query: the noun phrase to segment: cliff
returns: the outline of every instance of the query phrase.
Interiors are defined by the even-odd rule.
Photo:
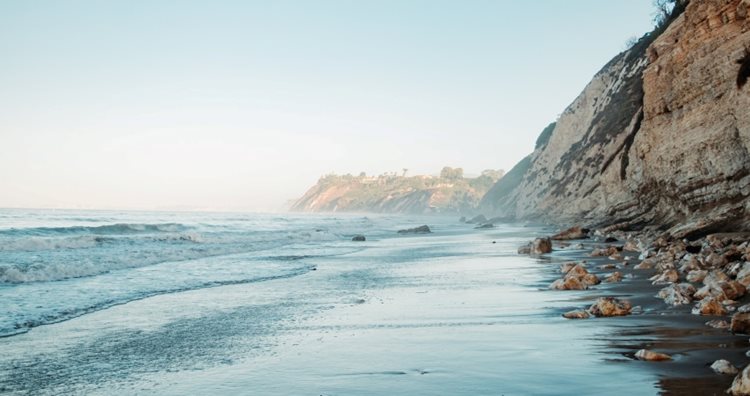
[[[503,171],[486,170],[477,178],[465,178],[460,167],[456,169],[445,167],[439,176],[398,176],[394,174],[369,177],[363,174],[359,176],[345,175],[330,175],[323,177],[298,200],[292,205],[291,210],[309,212],[362,212],[385,213],[470,213],[478,204],[480,200],[493,184],[503,175]]]
[[[504,177],[482,198],[481,209],[494,214],[561,222],[584,222],[613,229],[635,229],[651,226],[667,229],[675,236],[690,237],[721,229],[746,229],[750,228],[747,196],[750,192],[750,86],[744,85],[750,72],[750,0],[693,0],[677,10],[664,27],[645,36],[630,49],[616,56],[593,79],[561,116],[548,136],[540,137],[541,144],[508,175],[515,174],[513,183]]]

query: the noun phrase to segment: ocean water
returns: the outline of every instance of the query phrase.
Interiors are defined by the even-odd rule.
[[[477,230],[452,218],[372,215],[322,215],[21,210],[0,210],[0,361],[0,394],[181,394],[338,395],[367,394],[658,394],[658,378],[612,346],[613,334],[627,325],[615,318],[587,321],[565,321],[559,313],[591,302],[595,295],[556,293],[545,289],[554,275],[554,260],[518,256],[515,249],[545,229],[515,224],[499,225],[491,230]],[[434,232],[428,235],[397,235],[396,230],[428,223]],[[367,242],[351,242],[353,234],[366,234]]]

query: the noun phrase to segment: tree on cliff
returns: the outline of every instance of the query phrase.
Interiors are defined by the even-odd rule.
[[[440,177],[444,179],[459,179],[463,178],[463,169],[461,168],[453,168],[446,166],[441,170]]]

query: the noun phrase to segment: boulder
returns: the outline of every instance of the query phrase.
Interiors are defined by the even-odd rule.
[[[590,315],[589,313],[583,310],[574,310],[564,313],[562,316],[567,319],[587,319],[591,316]]]
[[[578,265],[574,262],[570,262],[568,263],[564,263],[560,265],[560,272],[564,274],[567,274],[570,270]]]
[[[641,349],[635,353],[636,359],[644,361],[666,361],[671,360],[671,356],[663,353],[654,352],[646,349]]]
[[[724,359],[719,359],[714,362],[710,367],[718,374],[725,375],[733,375],[738,373],[738,369],[734,366],[728,361]]]
[[[550,289],[557,290],[584,290],[588,288],[588,287],[580,278],[571,276],[567,276],[564,278],[555,280],[549,287]]]
[[[427,225],[423,225],[418,227],[407,229],[398,230],[398,234],[414,234],[431,233],[430,229]]]
[[[610,283],[612,283],[621,282],[623,277],[621,273],[617,271],[611,274],[605,278],[605,282]]]
[[[739,282],[730,280],[730,281],[711,282],[701,288],[695,293],[694,298],[699,299],[703,299],[707,297],[714,297],[721,301],[728,300],[734,300],[743,296],[746,292],[745,287]]]
[[[365,241],[366,239],[364,235],[358,234],[359,235],[355,235],[352,239],[352,241]]]
[[[630,314],[632,309],[632,306],[629,301],[619,299],[612,297],[601,297],[587,310],[593,315],[599,317],[624,316]]]
[[[750,334],[750,313],[746,312],[736,312],[732,317],[731,322],[729,328],[732,333]]]
[[[653,269],[655,265],[656,264],[652,261],[653,260],[647,259],[642,261],[642,262],[632,268],[639,270],[644,270]]]
[[[535,255],[539,255],[549,253],[552,251],[552,246],[550,238],[536,238],[531,245],[530,254]]]
[[[608,257],[614,255],[618,253],[618,251],[617,247],[613,246],[610,246],[602,248],[597,248],[592,251],[591,254],[592,257]]]
[[[494,225],[491,223],[483,223],[485,224],[481,224],[475,227],[475,229],[489,229],[494,228]]]
[[[726,393],[737,396],[744,395],[750,395],[750,364],[741,371],[734,379],[731,386]]]
[[[690,304],[694,298],[692,297],[696,290],[691,284],[685,283],[678,284],[672,284],[662,289],[658,292],[657,297],[662,298],[666,304],[674,306]]]
[[[626,251],[635,252],[639,252],[640,250],[637,243],[635,241],[628,239],[625,243],[622,250]]]
[[[650,278],[650,279],[654,285],[659,285],[673,283],[677,282],[679,279],[679,275],[677,271],[673,269],[664,272],[656,275]]]
[[[566,240],[583,239],[588,238],[588,234],[590,230],[579,226],[575,226],[556,234],[551,237],[552,240]]]
[[[708,272],[704,270],[693,270],[688,272],[686,279],[690,282],[702,282],[705,278],[707,276]]]
[[[718,316],[727,314],[727,311],[717,299],[713,297],[707,297],[700,301],[692,310],[692,314],[697,315]]]
[[[517,253],[520,255],[527,255],[531,253],[531,244],[519,247]]]
[[[712,268],[718,268],[723,266],[728,263],[727,262],[726,258],[722,256],[715,253],[710,253],[705,259],[705,263]]]

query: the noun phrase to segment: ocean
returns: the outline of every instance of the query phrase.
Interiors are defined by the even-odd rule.
[[[549,229],[521,224],[505,224],[481,231],[452,217],[355,214],[270,214],[0,209],[0,394],[251,394],[256,395],[579,394],[658,394],[659,378],[614,345],[627,322],[613,318],[584,321],[565,321],[559,313],[591,303],[595,292],[562,293],[546,290],[565,254],[548,259],[517,255],[517,247]],[[426,224],[432,228],[432,234],[400,235],[397,230]],[[355,234],[366,235],[366,242],[351,241]]]

